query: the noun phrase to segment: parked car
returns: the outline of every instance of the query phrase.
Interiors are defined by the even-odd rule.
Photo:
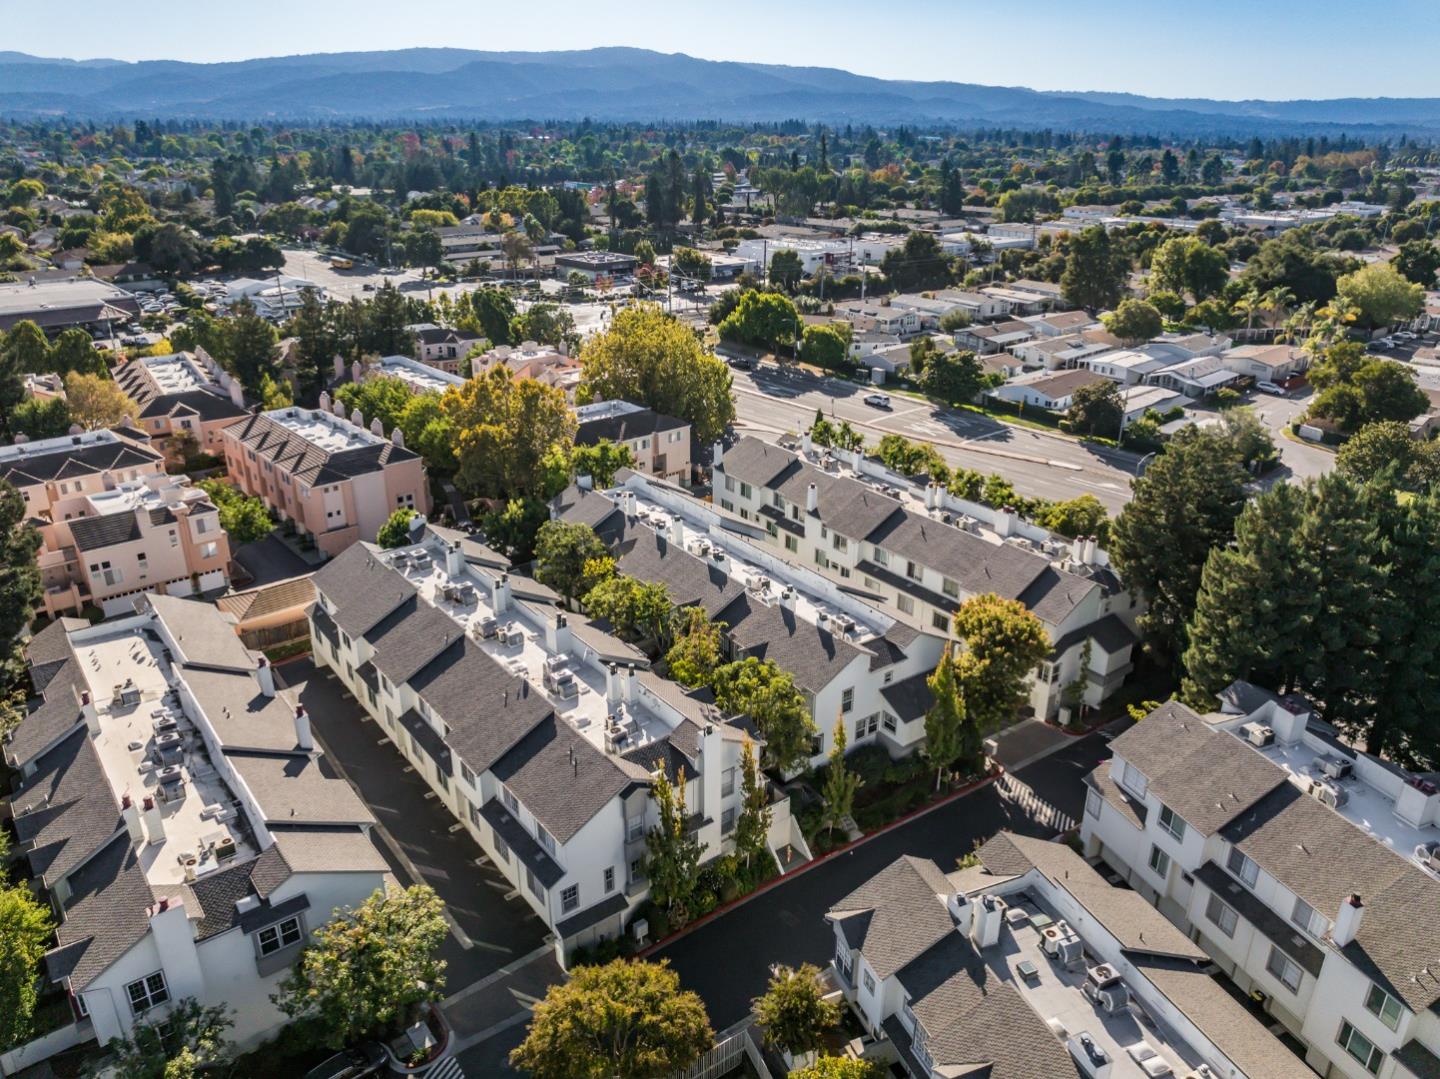
[[[891,400],[889,396],[881,393],[873,393],[865,396],[864,403],[869,406],[880,409],[887,410],[891,409]]]
[[[385,1065],[385,1053],[377,1043],[369,1042],[357,1048],[349,1049],[335,1054],[307,1072],[304,1079],[359,1079],[379,1073]]]
[[[1398,331],[1391,335],[1395,340],[1409,341],[1416,340],[1420,336],[1413,332],[1401,330],[1403,331]]]
[[[1264,393],[1279,396],[1286,396],[1287,392],[1284,387],[1270,381],[1262,380],[1256,382],[1256,389]]]

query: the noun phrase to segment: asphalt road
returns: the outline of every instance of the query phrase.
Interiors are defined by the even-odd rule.
[[[863,404],[869,389],[849,382],[797,372],[781,372],[768,365],[755,372],[734,371],[734,391],[737,397],[738,427],[762,435],[807,429],[818,410],[839,420],[848,420],[872,440],[890,432],[933,443],[948,464],[1006,476],[1022,495],[1063,501],[1087,493],[1096,496],[1113,514],[1125,505],[1140,456],[1026,428],[1005,424],[976,413],[945,409],[893,394],[891,412]]]
[[[746,1016],[752,999],[763,991],[773,962],[794,966],[807,961],[822,967],[834,952],[834,934],[823,915],[834,904],[900,856],[909,854],[932,859],[945,871],[953,870],[956,860],[972,851],[976,843],[1004,829],[1035,835],[1049,834],[1021,805],[1004,797],[993,783],[824,862],[706,924],[661,949],[653,958],[666,958],[678,972],[683,986],[700,994],[706,1004],[713,1028],[723,1030]],[[1078,740],[1017,773],[1015,778],[1057,808],[1077,819],[1084,805],[1083,775],[1108,755],[1108,743],[1095,734]]]

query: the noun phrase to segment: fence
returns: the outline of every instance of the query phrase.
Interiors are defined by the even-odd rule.
[[[254,649],[262,649],[290,643],[309,636],[309,624],[307,619],[303,618],[278,626],[242,630],[240,636],[243,643],[248,647]]]
[[[702,1058],[685,1073],[682,1079],[720,1079],[740,1066],[742,1059],[748,1059],[760,1079],[772,1079],[772,1074],[768,1068],[752,1034],[752,1027],[747,1024],[738,1030],[723,1036]]]
[[[1079,825],[1076,817],[1066,813],[1041,797],[1031,788],[1007,772],[998,779],[997,788],[1002,798],[1012,802],[1023,812],[1037,822],[1058,832],[1070,831]]]

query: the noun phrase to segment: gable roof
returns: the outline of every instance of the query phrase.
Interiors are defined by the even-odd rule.
[[[72,536],[76,547],[85,552],[141,539],[141,531],[136,513],[131,510],[72,519],[70,523]]]
[[[54,981],[69,977],[71,991],[79,992],[142,939],[149,932],[149,909],[156,897],[127,835],[121,832],[70,878],[71,894],[64,907],[62,923],[56,929],[57,947],[46,955],[46,970]]]
[[[840,924],[852,946],[861,951],[867,962],[881,979],[892,976],[948,934],[954,936],[954,924],[942,899],[955,891],[933,862],[909,855],[899,858],[847,896],[831,906],[826,918]]]
[[[61,447],[48,452],[0,461],[0,477],[19,487],[58,480],[74,478],[123,469],[135,469],[153,465],[163,461],[163,453],[118,437],[115,441],[104,441]]]
[[[330,597],[335,608],[333,621],[352,638],[362,636],[403,603],[417,594],[417,589],[399,573],[377,556],[378,548],[360,541],[351,545],[315,572],[312,581],[316,589]]]
[[[417,454],[386,439],[350,448],[331,451],[322,448],[288,427],[263,413],[247,414],[245,419],[227,429],[227,435],[232,435],[248,449],[307,484],[315,485],[330,483],[381,470],[389,463],[419,459]]]
[[[16,835],[26,848],[32,874],[54,884],[83,864],[122,827],[119,806],[85,727],[80,726],[36,762],[36,770],[11,797]]]

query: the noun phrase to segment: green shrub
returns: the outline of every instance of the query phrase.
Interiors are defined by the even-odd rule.
[[[846,767],[859,776],[862,781],[862,791],[866,786],[874,788],[884,781],[886,772],[893,762],[884,747],[872,744],[859,747],[846,755]]]

